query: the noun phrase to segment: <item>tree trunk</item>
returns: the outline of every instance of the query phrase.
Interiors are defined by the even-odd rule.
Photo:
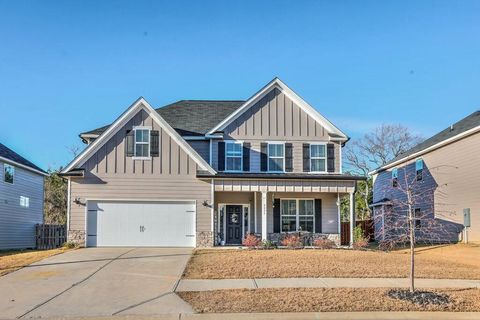
[[[415,233],[414,226],[415,228],[414,218],[414,214],[411,201],[412,199],[411,190],[408,190],[407,194],[408,196],[408,216],[410,248],[410,292],[414,293],[415,289],[414,278],[414,272],[415,270],[414,265],[415,259],[414,261],[415,249]]]

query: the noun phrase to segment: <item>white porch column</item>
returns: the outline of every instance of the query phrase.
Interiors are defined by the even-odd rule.
[[[354,194],[352,191],[350,194],[350,247],[353,247],[354,237],[355,218],[355,203]]]
[[[263,191],[262,190],[261,197],[261,202],[262,208],[261,212],[262,216],[262,240],[267,240],[267,192]]]

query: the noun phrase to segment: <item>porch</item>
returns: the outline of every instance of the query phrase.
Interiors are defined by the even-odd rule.
[[[214,234],[214,245],[241,245],[242,241],[246,234],[253,233],[264,239],[278,243],[288,234],[294,232],[306,233],[310,242],[318,238],[327,238],[340,245],[341,220],[340,215],[340,197],[348,194],[353,205],[356,182],[352,180],[284,180],[280,179],[270,180],[235,179],[213,179],[212,184],[213,208],[212,227]],[[350,209],[350,218],[354,221],[354,204]],[[350,239],[353,239],[353,226],[350,230]]]

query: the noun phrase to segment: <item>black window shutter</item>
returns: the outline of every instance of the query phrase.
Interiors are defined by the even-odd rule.
[[[243,171],[250,171],[250,152],[251,144],[247,142],[244,142],[243,145]]]
[[[335,170],[335,150],[334,152],[335,147],[334,144],[329,143],[328,145],[327,143],[327,171],[330,172],[334,172]]]
[[[315,233],[322,233],[322,216],[321,211],[322,211],[321,199],[316,199],[314,200],[315,218]]]
[[[266,172],[268,169],[268,143],[261,143],[261,171],[262,171]]]
[[[134,131],[132,130],[127,130],[126,133],[126,142],[125,146],[126,154],[127,157],[133,157],[134,155],[134,150],[135,146],[134,139]]]
[[[292,143],[285,143],[285,171],[288,172],[292,172],[293,170],[293,147]]]
[[[304,143],[303,146],[303,172],[310,172],[310,145],[306,143]]]
[[[273,217],[274,233],[280,233],[281,222],[280,221],[280,199],[274,199]]]
[[[159,131],[157,130],[151,130],[150,133],[150,156],[153,157],[158,157],[159,155]]]
[[[225,142],[221,141],[219,142],[218,143],[218,170],[220,171],[224,171],[225,169]]]

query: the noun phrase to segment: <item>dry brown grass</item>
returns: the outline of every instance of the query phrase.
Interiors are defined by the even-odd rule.
[[[339,249],[327,250],[314,250],[308,249],[298,250],[196,250],[184,273],[184,278],[197,279],[259,278],[312,277],[407,277],[409,273],[409,250],[400,250],[391,252],[344,250]],[[473,245],[456,244],[456,245],[428,247],[419,248],[416,257],[416,276],[421,278],[468,279],[480,279],[480,245]]]
[[[16,250],[0,251],[0,276],[1,276],[19,269],[30,264],[44,259],[48,257],[62,253],[68,249],[61,248],[56,249],[48,250]]]
[[[388,297],[385,293],[391,289],[379,288],[306,288],[290,289],[258,289],[252,290],[246,289],[193,292],[179,292],[178,295],[193,307],[196,312],[203,313],[232,313],[255,312],[344,312],[367,311],[441,311],[468,312],[480,311],[480,289],[453,289],[431,290],[437,292],[446,294],[451,298],[451,303],[440,306],[436,305],[420,306],[409,302]]]

